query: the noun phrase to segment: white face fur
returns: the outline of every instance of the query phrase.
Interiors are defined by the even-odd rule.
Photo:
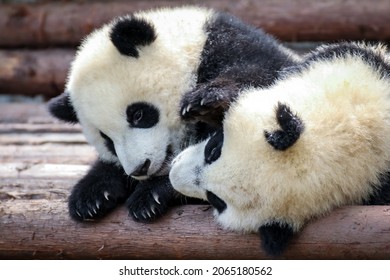
[[[359,58],[348,56],[343,58],[315,62],[307,69],[278,82],[269,89],[249,89],[242,93],[239,98],[228,111],[223,122],[223,140],[220,134],[183,151],[174,159],[170,174],[170,179],[174,188],[185,195],[206,199],[216,206],[215,214],[220,224],[229,229],[244,231],[257,231],[261,226],[273,223],[287,224],[295,231],[299,230],[308,219],[326,213],[333,208],[345,204],[360,203],[376,190],[374,186],[379,186],[380,174],[387,171],[390,162],[390,79],[380,78],[379,74]],[[281,129],[276,117],[276,109],[279,103],[288,106],[292,112],[303,124],[299,138],[287,149],[276,149],[267,141],[266,132],[274,132]]]
[[[167,161],[169,156],[178,152],[184,132],[182,123],[178,117],[177,110],[181,95],[195,86],[196,74],[206,36],[203,31],[203,26],[210,15],[209,10],[190,8],[174,9],[169,9],[135,14],[135,18],[141,18],[153,26],[156,34],[155,40],[149,45],[137,47],[138,57],[122,55],[113,44],[109,38],[113,23],[108,24],[90,35],[83,43],[73,63],[66,88],[88,141],[95,146],[101,158],[106,161],[119,163],[127,174],[131,174],[148,160],[150,164],[147,174],[136,178],[141,180],[154,175],[167,174]],[[128,119],[143,118],[151,110],[155,115],[152,124],[141,127],[129,125]],[[101,133],[112,139],[117,157],[108,150]],[[129,107],[139,103],[150,106],[140,111],[134,110],[130,116],[127,112]]]

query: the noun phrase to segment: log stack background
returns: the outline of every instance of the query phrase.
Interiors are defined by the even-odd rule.
[[[186,4],[197,4],[210,7],[229,12],[258,27],[272,34],[284,42],[299,42],[306,41],[310,42],[344,40],[371,40],[390,41],[390,0],[378,0],[374,2],[363,0],[334,0],[322,1],[300,0],[281,1],[265,0],[245,0],[227,1],[215,0],[207,1],[157,0],[139,1],[38,1],[34,4],[0,4],[0,93],[14,93],[30,95],[43,94],[48,97],[53,96],[62,91],[67,71],[77,46],[85,35],[107,22],[115,16],[131,13],[138,10],[158,7],[175,6]]]
[[[172,259],[251,259],[266,258],[260,247],[260,241],[257,235],[242,235],[222,230],[213,222],[211,210],[205,206],[185,206],[173,209],[166,217],[154,224],[138,224],[129,219],[123,207],[99,223],[78,224],[68,219],[66,200],[72,186],[86,171],[96,156],[94,151],[86,142],[78,126],[71,126],[60,123],[49,116],[42,103],[0,103],[0,259],[62,258],[81,259],[111,258]],[[258,27],[262,28],[293,48],[303,52],[307,51],[318,43],[342,40],[366,40],[390,42],[390,1],[338,0],[321,1],[301,0],[279,1],[266,0],[206,1],[153,0],[135,1],[36,1],[32,4],[18,3],[7,3],[17,1],[0,1],[0,97],[24,96],[37,97],[44,101],[62,92],[69,67],[77,47],[84,36],[114,17],[143,9],[188,4],[198,4],[229,12]],[[310,223],[282,258],[296,259],[390,259],[390,206],[356,206],[342,208],[328,216]]]

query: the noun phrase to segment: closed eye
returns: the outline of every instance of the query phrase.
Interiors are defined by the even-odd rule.
[[[205,158],[205,162],[206,164],[210,164],[217,160],[220,157],[223,144],[223,132],[221,128],[215,135],[214,135],[209,139],[205,147],[204,154]]]

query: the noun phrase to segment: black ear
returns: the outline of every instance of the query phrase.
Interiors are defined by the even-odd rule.
[[[262,246],[266,253],[272,257],[276,257],[281,255],[287,247],[291,240],[294,234],[292,227],[286,224],[272,223],[272,224],[261,226],[259,229],[259,233],[261,238]]]
[[[78,121],[76,113],[70,99],[69,93],[65,91],[65,92],[58,96],[50,100],[47,105],[48,105],[49,112],[55,117],[63,121],[71,123],[78,123]]]
[[[293,145],[299,138],[304,129],[304,124],[302,120],[295,114],[293,114],[291,110],[286,104],[278,103],[276,110],[276,118],[279,125],[281,129],[271,132],[265,131],[264,134],[266,139],[269,144],[273,146],[277,150],[285,150]]]
[[[136,46],[145,46],[151,44],[156,38],[156,34],[154,29],[152,25],[144,20],[133,17],[126,17],[118,20],[113,26],[110,35],[111,40],[121,54],[133,57],[138,58],[139,54]]]

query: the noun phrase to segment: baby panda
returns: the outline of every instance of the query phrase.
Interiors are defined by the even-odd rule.
[[[353,43],[340,43],[320,47],[306,57],[302,63],[285,71],[285,75],[268,88],[245,88],[224,114],[223,128],[207,140],[187,148],[173,160],[170,175],[171,183],[176,190],[186,195],[209,201],[215,208],[214,213],[218,222],[227,229],[248,232],[259,232],[265,252],[275,257],[283,252],[291,239],[310,219],[324,215],[338,206],[356,204],[390,204],[390,57],[384,47]]]
[[[168,177],[171,159],[188,145],[207,138],[214,127],[198,122],[185,122],[180,117],[179,111],[184,114],[193,110],[185,103],[179,104],[184,95],[194,104],[199,101],[204,107],[201,113],[223,111],[235,97],[239,89],[249,86],[270,85],[282,69],[294,65],[300,58],[282,46],[272,37],[230,15],[205,8],[191,7],[177,8],[168,8],[137,13],[117,18],[90,34],[82,43],[72,64],[64,93],[49,102],[49,111],[57,118],[72,123],[80,123],[87,139],[97,150],[99,157],[87,174],[75,185],[69,198],[69,209],[71,217],[79,221],[92,220],[103,216],[127,199],[129,214],[138,221],[150,221],[163,214],[173,202],[182,199],[170,184]],[[215,119],[212,124],[219,126],[221,120]]]

